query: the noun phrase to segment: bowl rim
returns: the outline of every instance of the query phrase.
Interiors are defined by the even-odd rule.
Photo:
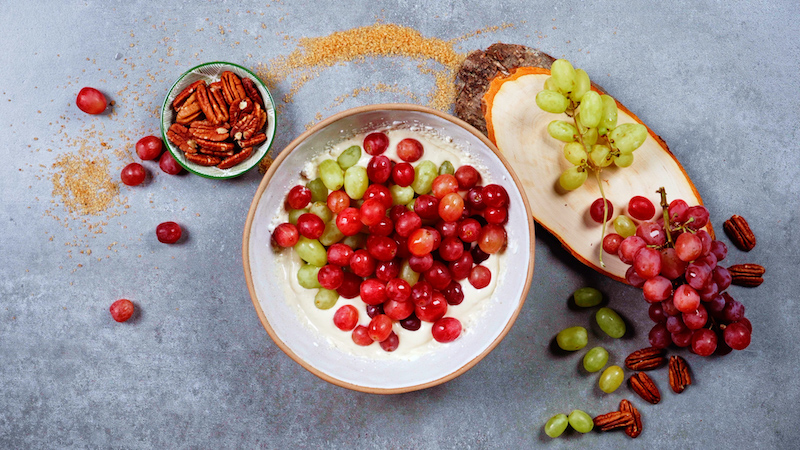
[[[251,75],[253,79],[263,90],[267,94],[269,101],[268,108],[265,100],[265,107],[272,112],[273,121],[272,125],[268,124],[267,127],[277,128],[277,111],[272,94],[264,82],[252,71],[240,65],[226,61],[216,61],[204,62],[189,69],[180,75],[168,90],[161,107],[159,120],[162,139],[165,144],[167,149],[175,161],[186,170],[191,173],[205,178],[221,180],[235,178],[243,175],[259,164],[260,160],[253,157],[238,164],[246,164],[244,169],[233,174],[225,175],[214,175],[202,172],[199,166],[191,166],[183,162],[176,155],[179,150],[170,142],[167,136],[167,130],[171,124],[166,125],[165,120],[165,112],[170,106],[168,101],[175,88],[187,77],[199,69],[211,65],[225,65],[234,67]],[[263,146],[267,147],[261,159],[269,152],[275,140],[276,133],[274,130],[268,141],[263,142],[254,148],[254,154],[257,147],[260,150]]]
[[[496,146],[483,134],[465,121],[444,112],[420,105],[403,103],[389,103],[368,105],[352,108],[335,114],[321,121],[301,134],[287,145],[277,156],[262,179],[255,193],[248,212],[243,233],[242,260],[248,290],[260,322],[276,345],[288,356],[314,375],[334,385],[361,392],[376,394],[393,394],[410,392],[435,386],[451,380],[461,375],[473,367],[494,349],[506,336],[515,322],[524,304],[530,289],[534,270],[535,244],[535,229],[530,205],[521,181],[514,171],[511,165]],[[530,240],[529,254],[530,258],[526,277],[521,296],[516,308],[500,334],[479,354],[458,369],[437,379],[414,385],[390,388],[367,387],[343,381],[318,370],[296,354],[280,339],[272,328],[263,311],[257,298],[250,267],[249,241],[257,207],[272,177],[284,159],[302,142],[315,133],[335,122],[346,117],[371,111],[392,110],[420,112],[437,116],[464,128],[484,143],[499,159],[508,171],[521,196],[525,209]]]

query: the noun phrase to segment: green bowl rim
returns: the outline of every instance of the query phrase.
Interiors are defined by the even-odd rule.
[[[180,161],[176,156],[176,151],[174,145],[168,140],[165,126],[164,115],[164,111],[169,107],[168,100],[176,87],[184,78],[201,68],[209,65],[218,64],[233,66],[248,73],[255,79],[254,81],[260,84],[269,97],[270,107],[277,122],[277,112],[273,96],[264,82],[252,71],[238,64],[225,61],[211,61],[192,67],[179,76],[168,91],[164,99],[161,110],[161,115],[159,119],[162,138],[168,150],[178,164],[189,172],[202,177],[210,179],[231,179],[243,175],[259,164],[261,160],[270,150],[275,140],[275,136],[277,133],[277,123],[275,123],[276,132],[272,136],[269,141],[265,142],[258,146],[259,149],[266,145],[267,149],[262,158],[253,161],[251,166],[238,173],[230,175],[212,175],[200,172],[195,168],[189,166]]]

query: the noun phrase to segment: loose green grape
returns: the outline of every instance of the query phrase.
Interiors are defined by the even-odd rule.
[[[563,149],[564,155],[567,160],[572,164],[576,166],[580,166],[586,164],[588,157],[588,155],[583,145],[576,142],[566,143]]]
[[[344,185],[345,191],[351,199],[361,199],[369,186],[369,179],[367,173],[366,168],[359,166],[352,166],[345,171],[344,178]]]
[[[621,215],[614,219],[613,224],[616,233],[625,238],[634,235],[636,232],[636,225],[633,220],[626,216]]]
[[[411,211],[414,211],[415,204],[416,200],[416,198],[415,198],[410,201],[410,202],[406,204],[407,209]]]
[[[586,329],[579,326],[567,328],[558,333],[557,338],[557,345],[564,350],[571,351],[579,350],[587,345],[588,341],[588,337]]]
[[[358,249],[362,249],[366,247],[367,235],[363,233],[359,233],[352,236],[348,236],[344,238],[343,243],[349,246],[354,250]]]
[[[318,240],[325,246],[329,246],[340,241],[345,237],[343,233],[339,229],[334,220],[331,220],[326,223],[322,234]]]
[[[613,156],[609,147],[605,145],[597,144],[592,147],[592,150],[589,154],[589,159],[595,167],[605,167],[609,166],[612,162],[612,158]]]
[[[450,161],[446,160],[440,165],[440,166],[438,171],[439,175],[447,174],[454,175],[455,171],[455,169],[453,165]]]
[[[621,154],[617,156],[614,156],[613,161],[615,165],[622,168],[628,167],[633,164],[634,159],[634,155],[631,153],[627,154]]]
[[[585,412],[581,410],[573,410],[568,417],[568,421],[570,426],[577,431],[581,433],[586,433],[590,432],[594,428],[593,419]]]
[[[549,419],[546,423],[544,429],[546,435],[552,438],[556,438],[560,436],[566,429],[569,423],[566,414],[557,414]]]
[[[602,391],[608,393],[614,392],[622,383],[624,379],[624,373],[622,368],[616,365],[613,365],[604,370],[599,380],[599,386]]]
[[[309,239],[303,236],[300,236],[298,241],[294,248],[300,258],[310,264],[320,267],[324,266],[327,262],[327,253],[324,246],[317,239]]]
[[[547,90],[542,90],[536,95],[535,100],[538,106],[543,110],[550,113],[559,114],[564,113],[569,105],[569,99],[560,93],[555,91]]]
[[[602,117],[598,127],[601,131],[600,135],[605,135],[608,131],[612,130],[616,127],[618,114],[618,110],[615,99],[608,95],[601,95],[602,107]]]
[[[403,187],[396,185],[392,185],[389,189],[394,204],[396,205],[400,204],[405,205],[414,199],[414,190],[412,186]]]
[[[624,321],[617,312],[612,309],[607,307],[603,307],[598,310],[596,314],[596,320],[601,329],[607,334],[613,338],[621,338],[626,333],[626,325]]]
[[[591,87],[591,82],[589,77],[587,73],[582,69],[575,69],[575,83],[573,91],[570,94],[570,99],[576,102],[581,102],[583,97],[585,93],[589,92]]]
[[[295,209],[290,210],[288,214],[288,218],[289,222],[296,225],[299,217],[303,214],[309,212],[309,208],[302,208],[304,209],[293,210]]]
[[[361,147],[357,145],[354,145],[344,150],[337,158],[337,162],[342,169],[345,170],[357,164],[361,157]]]
[[[326,310],[332,308],[336,303],[338,301],[339,295],[336,290],[331,290],[323,288],[320,288],[315,297],[314,303],[317,308],[321,310]]]
[[[559,183],[561,187],[567,190],[573,190],[583,185],[587,178],[589,173],[581,167],[575,166],[564,171],[559,178]]]
[[[590,287],[583,287],[578,289],[574,292],[573,297],[576,305],[580,307],[592,307],[597,305],[601,303],[603,298],[602,293],[598,290],[594,288]]]
[[[608,133],[608,138],[615,148],[624,154],[632,152],[642,145],[647,136],[647,128],[641,124],[627,123],[618,126]]]
[[[311,191],[312,195],[311,202],[326,202],[329,192],[320,178],[316,178],[316,179],[309,181],[306,186]]]
[[[305,264],[300,267],[297,273],[298,282],[303,288],[307,289],[311,289],[320,288],[320,284],[318,280],[318,273],[322,266],[317,266],[309,264]]]
[[[408,259],[405,259],[402,264],[400,272],[398,277],[408,282],[410,286],[414,286],[418,282],[420,274],[411,269]]]
[[[584,144],[591,146],[597,143],[599,137],[599,133],[597,128],[589,128],[585,130],[585,131],[581,133],[581,138]]]
[[[433,181],[438,175],[438,169],[433,162],[427,160],[422,162],[415,167],[415,178],[411,185],[413,191],[420,195],[430,193]],[[404,204],[411,200],[410,199],[401,203]]]
[[[588,128],[596,128],[602,119],[603,105],[602,100],[599,93],[590,90],[584,94],[580,104],[580,118],[582,125]]]
[[[565,94],[570,92],[573,90],[575,82],[575,71],[572,65],[568,60],[562,59],[557,59],[551,66],[551,76],[554,82],[560,91]]]
[[[328,190],[338,190],[343,186],[344,180],[344,174],[342,169],[336,161],[329,159],[322,162],[319,166],[320,178]]]
[[[607,364],[609,357],[608,351],[601,347],[594,347],[584,356],[583,363],[584,368],[589,372],[596,372],[603,368]]]
[[[317,201],[312,204],[309,208],[309,212],[316,215],[322,219],[326,223],[330,221],[333,217],[333,213],[328,207],[326,202],[322,201]]]
[[[549,77],[545,80],[544,85],[544,90],[557,91],[558,89],[552,77]]]
[[[548,123],[547,129],[550,136],[563,142],[574,142],[577,134],[578,134],[577,129],[571,124],[562,120],[555,120]]]

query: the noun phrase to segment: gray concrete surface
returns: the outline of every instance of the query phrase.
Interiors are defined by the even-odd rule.
[[[324,3],[264,0],[253,2],[3,2],[0,6],[0,115],[3,119],[0,180],[0,448],[524,448],[535,447],[796,448],[800,436],[798,366],[800,309],[797,299],[800,87],[800,7],[796,1],[722,2],[507,1],[476,6],[466,1]],[[534,283],[522,313],[507,338],[470,372],[441,386],[405,395],[377,396],[348,391],[320,380],[289,359],[273,344],[256,317],[242,275],[240,245],[246,211],[261,176],[254,171],[234,181],[220,182],[189,176],[169,177],[147,163],[153,178],[138,188],[120,187],[119,205],[96,216],[69,215],[52,190],[58,157],[78,157],[82,138],[91,156],[108,159],[112,175],[133,159],[133,143],[158,129],[157,109],[173,80],[189,66],[221,58],[251,67],[296,49],[297,39],[372,24],[377,20],[417,28],[425,36],[451,39],[488,27],[510,24],[457,42],[462,53],[500,41],[526,44],[571,59],[661,135],[684,165],[712,213],[715,228],[734,213],[746,216],[760,239],[750,254],[731,250],[729,263],[758,262],[767,268],[766,283],[757,289],[732,288],[731,293],[745,304],[755,332],[749,349],[720,358],[701,359],[684,351],[697,381],[681,396],[670,393],[663,370],[655,378],[665,397],[657,407],[640,403],[646,431],[634,442],[621,433],[569,434],[552,441],[541,430],[549,416],[579,407],[594,415],[611,410],[629,390],[603,395],[596,387],[596,376],[579,371],[581,352],[563,357],[550,352],[550,341],[560,328],[590,320],[590,312],[569,310],[566,299],[574,289],[588,284],[602,289],[633,331],[617,342],[593,332],[592,343],[608,347],[615,362],[645,343],[650,324],[640,292],[595,274],[572,259],[551,236],[538,229]],[[356,105],[407,100],[406,88],[423,102],[434,81],[416,70],[416,61],[369,59],[323,71],[280,110],[278,150],[319,118]],[[117,103],[113,116],[88,117],[74,107],[75,94],[85,85],[101,88]],[[168,219],[183,223],[189,238],[174,247],[157,243],[154,225]],[[112,322],[107,306],[120,296],[134,300],[141,312],[128,324]],[[398,85],[398,92],[371,92],[340,100],[340,96],[379,82]],[[292,88],[284,81],[275,91],[278,100]]]

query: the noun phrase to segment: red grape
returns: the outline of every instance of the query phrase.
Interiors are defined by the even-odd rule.
[[[696,290],[700,291],[705,288],[712,278],[712,272],[706,264],[689,263],[684,275],[687,283],[689,285]]]
[[[730,285],[732,280],[732,276],[727,268],[720,266],[718,266],[713,269],[712,273],[712,277],[713,281],[717,284],[720,292],[726,290]]]
[[[288,223],[283,223],[277,226],[273,232],[272,236],[278,246],[286,248],[295,246],[299,239],[299,233],[295,225]]]
[[[610,233],[604,237],[602,245],[605,252],[611,254],[617,254],[620,245],[623,239],[619,234],[614,233]]]
[[[431,302],[433,293],[433,289],[431,285],[426,281],[423,280],[418,282],[411,287],[411,294],[410,298],[413,303],[418,306],[426,305]]]
[[[656,222],[643,222],[637,226],[636,235],[642,238],[647,245],[662,246],[666,243],[666,234],[664,228]]]
[[[666,278],[670,280],[674,280],[683,275],[687,267],[687,263],[678,258],[677,254],[674,248],[666,248],[661,251],[661,274]]]
[[[316,239],[320,237],[324,231],[325,225],[321,218],[314,214],[310,213],[305,213],[300,215],[297,221],[297,229],[301,235],[309,239]]]
[[[693,332],[691,340],[691,348],[694,353],[701,356],[709,356],[714,353],[717,347],[717,335],[712,331],[704,327]]]
[[[491,255],[482,250],[479,245],[475,245],[470,252],[472,257],[472,261],[476,264],[479,264],[488,259]]]
[[[661,270],[661,257],[659,252],[653,248],[643,247],[635,254],[633,266],[639,276],[645,279],[649,279],[658,275]]]
[[[327,206],[334,214],[338,214],[350,206],[350,198],[345,192],[341,190],[337,190],[330,193],[327,198]]]
[[[721,320],[728,323],[738,321],[744,317],[745,308],[741,303],[735,300],[726,293],[723,293],[722,295],[726,302],[724,307],[721,313]]]
[[[701,303],[697,310],[693,312],[689,313],[683,313],[682,315],[683,321],[688,328],[692,330],[696,330],[701,328],[705,326],[707,322],[708,318],[708,313],[705,308]]]
[[[450,273],[446,265],[439,261],[434,261],[431,267],[424,274],[425,280],[429,282],[434,289],[441,290],[448,286],[452,278]]]
[[[383,306],[382,304],[380,305],[366,305],[365,309],[367,314],[369,318],[373,318],[378,315],[380,314],[384,314]]]
[[[359,209],[352,207],[347,207],[336,216],[336,224],[340,231],[346,236],[353,236],[359,233],[362,228],[362,223],[360,219],[360,213]]]
[[[635,287],[642,287],[646,281],[645,279],[638,275],[634,267],[630,266],[626,271],[625,277],[628,284]]]
[[[415,173],[414,169],[412,165],[406,162],[402,162],[395,165],[392,170],[392,179],[394,183],[402,187],[406,187],[412,184],[415,177]]]
[[[114,321],[120,322],[124,322],[130,319],[134,312],[134,304],[130,300],[126,299],[119,299],[111,304],[109,310],[112,317]]]
[[[468,277],[472,269],[474,262],[472,252],[464,252],[464,254],[458,259],[449,263],[448,269],[449,268],[451,275],[454,280],[462,280]],[[476,249],[480,250],[477,246]]]
[[[602,224],[604,216],[603,200],[602,198],[598,198],[591,204],[589,212],[592,219],[596,222]],[[606,199],[605,201],[607,213],[606,214],[606,221],[611,220],[614,210],[613,206],[610,201]]]
[[[642,287],[645,300],[651,303],[664,301],[672,296],[672,284],[669,279],[662,276],[655,276],[645,281]]]
[[[423,145],[417,140],[412,138],[407,138],[400,141],[397,145],[397,156],[402,160],[406,162],[414,162],[420,159],[424,153]]]
[[[428,270],[432,266],[433,262],[433,257],[431,253],[427,253],[421,256],[411,255],[408,260],[410,268],[417,273],[421,273]]]
[[[367,327],[363,325],[358,325],[352,332],[352,338],[353,342],[360,346],[367,346],[375,342],[369,336]]]
[[[389,299],[384,304],[384,308],[385,314],[393,320],[399,321],[408,318],[415,310],[415,305],[410,301],[400,301]]]
[[[687,328],[677,333],[671,333],[670,337],[672,341],[676,346],[681,348],[688,347],[691,343],[691,339],[693,334],[693,330]]]
[[[681,316],[669,316],[666,321],[666,326],[667,330],[671,333],[678,333],[684,331],[688,328],[683,321]]]
[[[684,223],[687,219],[688,205],[685,201],[680,199],[676,199],[671,202],[668,207],[668,212],[670,217],[670,221],[674,223]]]
[[[491,281],[491,271],[484,266],[480,265],[475,265],[472,269],[469,276],[469,281],[471,285],[477,289],[482,289],[489,285]]]
[[[675,247],[676,255],[683,261],[690,262],[701,256],[702,252],[702,242],[699,237],[691,233],[683,233],[676,238],[674,249]]]
[[[741,350],[749,346],[751,339],[751,331],[745,324],[738,322],[733,322],[726,326],[723,335],[725,343],[733,349],[737,350]]]
[[[657,323],[650,331],[648,336],[650,345],[657,348],[666,348],[670,345],[671,341],[671,337],[669,332],[666,328],[665,323]]]
[[[655,207],[650,200],[642,196],[635,196],[629,201],[628,208],[628,214],[632,217],[639,220],[650,220],[655,214]]]
[[[362,278],[355,274],[351,272],[345,271],[343,281],[340,287],[336,290],[338,294],[342,297],[347,299],[351,299],[356,297],[360,295],[360,286],[362,282]]]
[[[415,315],[421,320],[427,322],[434,322],[444,316],[447,311],[448,305],[443,295],[439,291],[434,291],[430,302],[424,305],[417,304],[415,308]]]
[[[439,218],[439,199],[431,195],[423,194],[416,198],[414,205],[414,212],[423,219],[434,220]]]
[[[712,240],[710,252],[716,256],[718,261],[722,261],[726,258],[728,250],[726,244],[722,242],[717,240]]]
[[[458,226],[458,236],[463,242],[470,243],[475,242],[479,239],[481,231],[481,225],[476,219],[468,218],[461,221]]]
[[[399,322],[402,328],[412,331],[420,330],[421,324],[421,320],[413,314],[407,318],[400,321]]]
[[[457,193],[447,193],[440,201],[438,207],[438,215],[444,220],[448,222],[454,222],[461,219],[464,208],[464,202],[462,197]]]
[[[703,227],[708,223],[709,217],[709,211],[702,204],[697,206],[693,206],[688,208],[687,215],[687,226],[694,230],[698,230]]]
[[[376,223],[368,227],[370,234],[380,236],[389,236],[393,233],[394,229],[394,225],[389,217],[384,216]]]
[[[458,319],[450,317],[444,317],[433,323],[432,332],[433,337],[437,342],[446,343],[452,342],[460,336],[462,329],[462,325]]]
[[[480,174],[473,166],[469,165],[462,165],[457,169],[455,173],[455,177],[458,181],[459,189],[463,190],[467,190],[472,188],[480,182],[481,178]]]
[[[661,302],[657,303],[652,303],[649,307],[648,314],[652,321],[656,323],[665,322],[668,316],[664,311]]]
[[[382,204],[380,200],[374,198],[364,201],[360,208],[360,221],[365,225],[370,226],[378,223],[386,214],[386,207]]]
[[[389,261],[395,258],[398,246],[395,240],[390,237],[382,236],[371,236],[367,242],[367,250],[371,256],[380,261]]]
[[[443,289],[441,291],[446,300],[449,305],[458,305],[462,303],[464,299],[464,295],[463,290],[461,284],[454,280],[453,280]]]
[[[287,196],[287,202],[291,209],[302,209],[306,207],[310,202],[312,198],[312,194],[310,190],[306,187],[301,185],[297,185],[291,188]]]
[[[695,289],[688,285],[682,284],[676,288],[673,297],[673,301],[676,308],[683,313],[690,313],[696,310],[700,304],[700,298]]]
[[[354,329],[358,321],[358,311],[354,305],[344,305],[335,312],[333,319],[334,325],[342,331],[350,331]]]
[[[393,202],[389,188],[381,184],[371,184],[366,190],[363,196],[363,200],[374,199],[372,198],[379,200],[383,204],[386,209],[392,208]]]
[[[478,245],[482,251],[490,255],[496,253],[502,249],[506,241],[506,234],[505,230],[502,226],[495,224],[488,224],[482,228],[480,236],[478,240]]]
[[[183,171],[183,167],[176,161],[170,152],[164,152],[161,156],[159,160],[159,166],[162,171],[168,174],[173,175],[178,175]]]
[[[382,154],[377,156],[373,156],[368,163],[366,170],[369,180],[373,183],[384,183],[389,179],[392,173],[392,167],[390,159]]]
[[[618,256],[623,263],[628,264],[633,264],[635,256],[638,252],[640,250],[646,246],[646,245],[643,239],[637,236],[629,236],[622,241],[618,250]]]
[[[170,244],[177,242],[181,238],[182,232],[181,226],[172,221],[168,221],[159,224],[156,229],[156,235],[158,240],[163,243]]]
[[[320,269],[317,275],[318,281],[323,288],[333,290],[337,289],[342,285],[344,278],[344,273],[341,267],[331,264],[327,264]]]
[[[459,258],[463,255],[464,251],[464,246],[461,240],[455,237],[446,237],[443,241],[439,249],[439,254],[441,258],[448,262],[453,261]]]
[[[382,349],[387,352],[392,352],[396,350],[399,346],[399,338],[396,333],[392,331],[387,338],[380,342],[379,344]]]
[[[376,266],[376,261],[364,248],[359,250],[356,250],[350,260],[350,267],[353,273],[360,277],[369,277],[374,273]]]
[[[413,211],[406,210],[395,222],[395,228],[398,234],[403,237],[408,237],[416,230],[422,227],[422,220],[418,214]]]
[[[477,186],[470,189],[467,193],[465,203],[471,210],[476,211],[481,211],[487,207],[483,200],[483,189],[481,186]]]
[[[392,320],[386,314],[380,314],[373,318],[367,326],[369,336],[375,341],[380,342],[388,338],[392,331]]]
[[[145,169],[141,164],[137,163],[130,163],[122,169],[121,174],[121,181],[125,184],[129,186],[136,186],[140,184],[144,181],[146,177],[146,173]]]
[[[76,104],[80,110],[88,114],[95,115],[103,113],[106,109],[108,104],[106,97],[97,89],[89,87],[84,87],[79,92],[76,99]]]
[[[483,187],[482,192],[483,202],[486,206],[499,208],[508,207],[509,203],[509,197],[507,192],[504,187],[496,184],[490,184]]]
[[[389,144],[389,140],[387,135],[383,133],[379,132],[369,133],[364,139],[363,144],[364,151],[368,154],[373,156],[378,155],[384,153]]]
[[[508,220],[508,210],[505,208],[501,208],[487,207],[484,211],[484,216],[487,222],[493,224],[505,224]]]
[[[135,146],[138,156],[143,160],[155,160],[163,153],[163,141],[159,138],[155,136],[145,136],[138,141]]]
[[[379,305],[387,300],[386,284],[376,278],[368,278],[361,283],[360,288],[360,295],[363,302],[369,305]]]
[[[393,259],[389,261],[379,261],[376,266],[375,273],[376,278],[384,282],[388,282],[393,279],[394,279],[399,275],[401,268],[401,263],[399,259]]]
[[[432,192],[435,197],[441,199],[446,195],[453,193],[457,193],[459,186],[458,182],[454,176],[449,174],[441,174],[435,178],[432,184]]]
[[[408,239],[408,248],[412,255],[418,256],[422,256],[433,251],[435,247],[435,240],[434,231],[432,231],[428,228],[420,228],[411,233]]]
[[[410,300],[411,292],[411,287],[407,281],[399,278],[395,278],[387,282],[386,289],[388,299],[400,302],[405,302]]]

